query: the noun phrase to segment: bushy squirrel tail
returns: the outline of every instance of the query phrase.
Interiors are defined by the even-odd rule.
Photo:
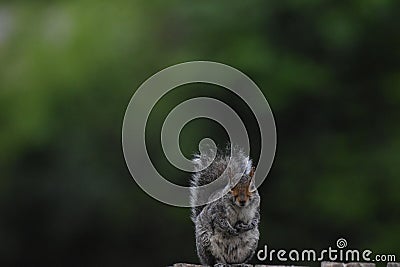
[[[193,223],[206,205],[198,206],[196,203],[198,202],[199,196],[198,190],[194,190],[194,188],[208,184],[214,181],[220,177],[228,166],[229,164],[229,173],[234,174],[242,173],[247,174],[251,173],[252,162],[242,149],[234,145],[228,144],[225,149],[221,149],[207,148],[202,151],[203,153],[195,154],[192,161],[194,165],[194,172],[191,178],[191,197],[192,214],[191,218]]]

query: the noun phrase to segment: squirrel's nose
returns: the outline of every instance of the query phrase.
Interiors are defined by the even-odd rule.
[[[239,203],[241,206],[244,206],[246,202],[245,200],[240,200]]]

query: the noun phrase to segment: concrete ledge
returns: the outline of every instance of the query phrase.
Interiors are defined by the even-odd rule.
[[[332,262],[321,262],[321,267],[375,267],[375,263],[365,262],[352,262],[348,263]]]
[[[321,267],[375,267],[375,263],[365,262],[352,262],[348,263],[332,262],[321,262]],[[307,266],[286,265],[259,265],[244,264],[240,265],[231,265],[229,266],[236,267],[234,266],[249,267],[305,267]],[[176,263],[171,266],[168,267],[207,267],[207,266],[195,264],[187,263]],[[400,267],[400,263],[392,262],[388,263],[387,262],[387,267]]]

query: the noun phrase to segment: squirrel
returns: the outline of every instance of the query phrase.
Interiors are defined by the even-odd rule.
[[[229,145],[224,151],[210,149],[194,156],[193,162],[195,166],[195,170],[191,180],[191,188],[195,188],[212,182],[223,175],[224,171],[226,171],[228,178],[227,186],[229,186],[226,193],[216,200],[207,204],[199,206],[195,203],[200,197],[198,192],[194,190],[191,191],[192,214],[191,218],[195,226],[196,250],[201,263],[204,265],[215,266],[231,266],[229,265],[239,266],[249,261],[253,256],[257,247],[259,238],[259,233],[258,226],[260,218],[260,197],[254,183],[254,175],[255,169],[252,165],[252,161],[240,148]],[[237,175],[241,175],[239,180]],[[235,182],[234,177],[238,178]]]

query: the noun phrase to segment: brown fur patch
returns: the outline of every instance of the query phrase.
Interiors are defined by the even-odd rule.
[[[250,181],[246,183],[241,183],[237,184],[233,189],[232,187],[231,193],[235,198],[237,202],[244,201],[248,201],[252,193],[250,191]]]

